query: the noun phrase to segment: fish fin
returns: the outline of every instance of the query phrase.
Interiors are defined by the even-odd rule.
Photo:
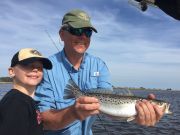
[[[65,88],[64,90],[64,94],[63,98],[66,99],[75,98],[76,97],[75,93],[80,93],[80,89],[72,79],[71,78],[68,82],[68,83]]]
[[[165,114],[173,115],[172,114],[174,113],[168,109],[170,109],[170,104],[168,104],[167,107],[164,112],[165,112]]]
[[[134,94],[128,90],[122,89],[115,89],[111,90],[107,89],[91,89],[87,92],[93,94],[93,93],[97,93],[102,94],[100,93],[107,94],[117,95],[128,96],[134,96]]]
[[[106,116],[114,120],[118,120],[124,122],[129,122],[134,120],[136,118],[134,116],[130,117],[124,117],[114,116],[106,114],[105,113]]]
[[[113,89],[113,92],[118,95],[130,96],[134,96],[134,95],[130,90],[126,89]]]
[[[99,93],[102,94],[100,93],[107,94],[114,94],[112,90],[106,89],[91,89],[87,92],[92,94],[95,93]]]
[[[173,112],[169,110],[170,111],[166,112],[166,114],[173,115]]]
[[[65,87],[64,92],[63,100],[64,99],[68,99],[75,98],[75,96],[72,91],[71,89],[66,89]]]
[[[131,118],[130,116],[127,120],[127,122],[133,121],[135,118],[133,115]]]
[[[75,82],[71,79],[67,82],[69,83],[65,86],[68,88],[68,87],[73,88],[79,90],[80,90],[80,89]]]

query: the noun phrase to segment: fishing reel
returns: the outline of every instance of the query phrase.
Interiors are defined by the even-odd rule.
[[[148,9],[148,5],[156,6],[154,4],[154,0],[128,0],[129,3],[134,6],[138,8],[139,9],[144,12],[145,11]]]

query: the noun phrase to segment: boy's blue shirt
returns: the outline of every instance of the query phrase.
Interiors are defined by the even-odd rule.
[[[73,66],[68,60],[65,55],[64,50],[63,49],[62,51],[55,54],[49,58],[53,64],[53,68],[50,70],[44,70],[44,77],[41,83],[37,88],[35,95],[35,100],[40,101],[39,108],[41,112],[48,111],[46,110],[53,109],[62,109],[74,104],[75,100],[73,99],[63,99],[63,98],[66,93],[64,90],[68,81],[72,78],[75,83],[79,86],[81,90],[86,91],[90,89],[103,88],[112,90],[112,86],[110,82],[110,74],[108,69],[106,65],[100,58],[96,57],[93,56],[87,53],[84,54],[83,60],[78,70],[74,69]],[[95,119],[95,117],[88,117],[87,119],[81,122],[82,121],[77,120],[72,123],[63,129],[62,130],[54,131],[47,131],[46,134],[51,135],[90,135],[92,134],[91,127]]]

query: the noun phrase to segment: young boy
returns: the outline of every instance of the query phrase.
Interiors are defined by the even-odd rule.
[[[11,66],[9,69],[9,74],[10,76],[13,80],[13,87],[3,98],[0,102],[0,135],[42,135],[43,133],[42,123],[40,119],[40,116],[36,108],[36,103],[33,99],[34,94],[36,86],[41,82],[43,75],[43,68],[47,69],[51,69],[52,65],[50,60],[42,56],[38,51],[31,48],[24,48],[26,49],[22,49],[16,53],[13,57],[11,61]]]

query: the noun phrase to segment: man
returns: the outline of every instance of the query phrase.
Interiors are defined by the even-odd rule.
[[[41,84],[38,88],[36,94],[36,99],[40,101],[39,107],[42,113],[42,118],[44,123],[44,127],[47,131],[46,134],[63,135],[92,135],[91,126],[95,119],[92,115],[98,114],[100,105],[97,99],[92,97],[81,97],[75,100],[73,99],[62,99],[67,94],[65,88],[68,83],[68,80],[72,79],[80,88],[80,89],[85,91],[89,89],[99,88],[112,89],[110,81],[110,74],[108,69],[105,63],[99,58],[86,53],[86,51],[89,47],[92,33],[93,31],[97,33],[97,31],[90,21],[90,18],[87,13],[81,10],[72,10],[64,15],[59,33],[61,39],[64,43],[64,49],[60,52],[50,57],[50,59],[53,65],[53,69],[49,71],[45,70],[44,75],[44,79]],[[137,104],[138,117],[136,119],[137,123],[143,125],[152,126],[161,118],[163,114],[161,110],[155,106],[151,105],[147,100]]]
[[[134,0],[140,2],[144,2],[156,5],[157,6],[164,12],[175,19],[180,20],[180,0]]]

